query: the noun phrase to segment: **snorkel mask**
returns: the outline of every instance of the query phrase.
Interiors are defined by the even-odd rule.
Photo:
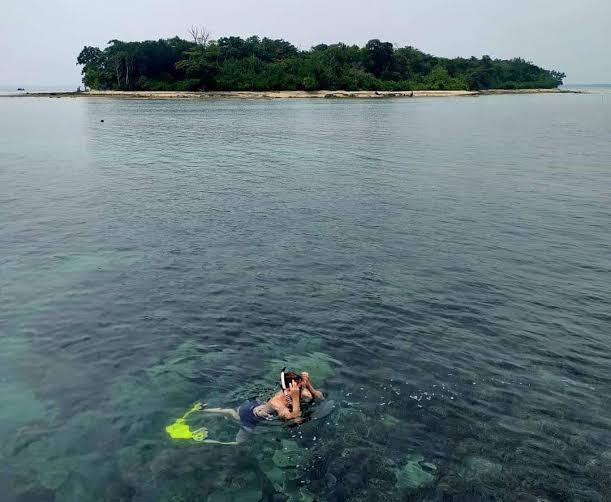
[[[281,386],[283,390],[288,392],[290,390],[289,385],[287,385],[285,376],[286,368],[285,366],[281,371],[280,376],[280,380]],[[300,391],[301,391],[302,380],[300,376],[295,374],[291,372],[288,372],[293,374],[294,375],[293,380],[299,387]]]

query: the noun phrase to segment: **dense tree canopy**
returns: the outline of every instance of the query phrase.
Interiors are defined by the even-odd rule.
[[[320,44],[307,51],[301,51],[285,40],[275,40],[253,36],[246,39],[232,36],[213,41],[199,37],[192,42],[177,38],[128,43],[112,39],[104,50],[94,47],[84,47],[77,59],[77,64],[82,65],[83,81],[86,86],[94,89],[139,90],[242,90],[246,91],[279,90],[463,90],[537,88],[554,88],[561,84],[565,75],[559,72],[546,70],[519,58],[508,60],[493,59],[488,56],[452,59],[436,57],[422,52],[412,47],[395,48],[393,44],[375,39],[368,42],[365,47],[351,46],[340,43],[330,45]]]

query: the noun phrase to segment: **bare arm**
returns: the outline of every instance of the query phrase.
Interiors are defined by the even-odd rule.
[[[292,412],[285,403],[277,399],[270,400],[270,404],[277,413],[280,418],[287,420],[294,420],[299,418],[301,414],[299,394],[299,389],[297,385],[291,382],[289,389],[292,401]]]
[[[298,399],[297,402],[293,402],[292,411],[291,411],[285,406],[281,406],[275,407],[279,417],[285,420],[294,420],[300,417],[301,413],[299,401]]]
[[[303,372],[302,375],[306,387],[312,395],[313,397],[317,399],[324,400],[324,396],[322,392],[314,388],[314,386],[313,386],[308,372]]]

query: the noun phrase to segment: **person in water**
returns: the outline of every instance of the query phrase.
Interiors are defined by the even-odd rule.
[[[241,427],[235,442],[239,443],[245,440],[247,435],[253,433],[255,428],[260,422],[278,417],[287,421],[299,422],[302,410],[302,404],[310,403],[316,399],[323,400],[324,396],[322,392],[315,389],[307,372],[298,373],[288,372],[283,369],[280,375],[280,381],[281,389],[277,392],[265,403],[261,403],[257,400],[248,400],[241,404],[238,409],[212,408],[207,408],[205,404],[200,404],[201,411],[205,413],[213,413],[225,415],[240,422]]]

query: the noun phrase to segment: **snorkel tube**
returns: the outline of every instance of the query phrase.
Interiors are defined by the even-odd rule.
[[[287,388],[285,380],[285,375],[286,367],[284,367],[281,371],[280,377],[281,385],[281,386],[283,390],[287,390]]]
[[[286,367],[284,367],[281,371],[280,378],[281,384],[286,402],[287,407],[291,413],[293,408],[292,403],[292,398],[288,389],[286,385],[285,376]]]

